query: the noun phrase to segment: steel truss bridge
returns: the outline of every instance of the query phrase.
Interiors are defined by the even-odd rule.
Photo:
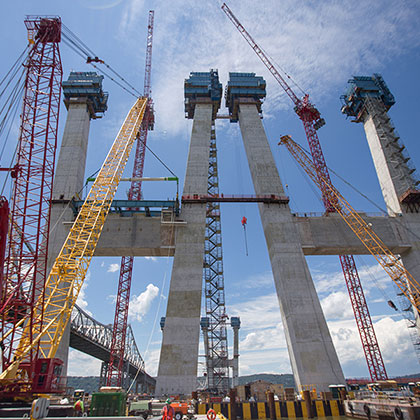
[[[94,357],[102,361],[101,380],[109,362],[112,337],[112,325],[105,325],[99,322],[75,304],[71,317],[70,347],[77,350]],[[130,324],[127,329],[127,333],[124,357],[125,373],[127,382],[136,378],[136,385],[134,391],[152,393],[154,389],[156,380],[146,373],[144,369],[144,361],[141,356],[135,341]]]

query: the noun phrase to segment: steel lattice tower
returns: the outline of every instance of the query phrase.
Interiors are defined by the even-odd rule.
[[[11,221],[6,253],[4,281],[0,285],[0,296],[2,363],[4,370],[12,361],[12,357],[21,337],[23,328],[16,327],[17,322],[26,319],[32,331],[41,329],[42,317],[35,321],[32,316],[35,300],[43,298],[46,275],[51,202],[61,93],[62,69],[59,45],[61,38],[61,19],[57,17],[44,17],[28,16],[25,20],[29,42],[31,46],[25,66],[27,70],[26,76],[16,165],[17,172],[13,188],[11,204]],[[27,371],[30,378],[37,357],[39,347],[32,349],[27,358]]]
[[[203,275],[205,284],[205,301],[206,315],[209,321],[208,327],[203,332],[207,335],[208,345],[208,354],[206,354],[206,363],[209,388],[216,389],[220,392],[227,392],[229,388],[229,375],[226,318],[223,265],[222,239],[221,230],[220,203],[214,202],[207,202],[206,223],[205,250]],[[219,185],[215,126],[213,120],[210,142],[208,184],[208,196],[215,196],[219,195]]]
[[[123,372],[123,359],[125,348],[126,335],[131,285],[134,257],[130,256],[123,256],[121,262],[120,273],[114,321],[110,360],[107,372],[107,386],[122,386]],[[147,42],[146,47],[146,59],[144,85],[144,96],[148,98],[148,102],[144,118],[138,135],[133,167],[132,178],[133,178],[128,195],[128,200],[142,200],[141,182],[139,180],[143,175],[147,136],[149,129],[153,129],[154,120],[152,99],[150,98],[151,92],[151,70],[152,48],[154,20],[154,10],[149,11]]]

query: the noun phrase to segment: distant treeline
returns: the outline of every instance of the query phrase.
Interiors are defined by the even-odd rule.
[[[239,377],[239,384],[244,385],[257,380],[263,380],[271,383],[278,384],[282,384],[286,387],[294,387],[294,380],[292,374],[256,374],[252,375],[244,376]],[[92,376],[88,377],[72,376],[68,377],[67,386],[76,389],[83,389],[87,392],[91,393],[99,391],[99,377]]]
[[[245,385],[253,381],[261,380],[269,382],[275,384],[282,384],[286,387],[294,387],[295,385],[294,379],[292,374],[256,374],[252,375],[243,376],[239,377],[239,385]],[[99,388],[99,377],[68,377],[68,381],[67,385],[76,389],[83,389],[87,392],[91,393],[93,392],[97,392]],[[415,374],[400,376],[404,378],[416,377],[420,377],[420,373]]]
[[[75,390],[76,389],[83,389],[87,392],[91,393],[93,392],[97,392],[99,389],[99,377],[90,376],[90,377],[69,376],[67,379],[67,387],[71,387]]]

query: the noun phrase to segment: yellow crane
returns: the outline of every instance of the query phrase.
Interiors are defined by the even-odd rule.
[[[33,322],[22,325],[25,320],[20,320],[23,330],[19,344],[15,352],[14,360],[5,371],[0,374],[0,381],[7,381],[23,375],[19,370],[19,366],[25,359],[29,352],[39,344],[41,357],[48,358],[53,358],[56,352],[62,336],[70,317],[100,236],[103,227],[134,142],[139,132],[146,108],[148,98],[138,98],[128,114],[94,183],[67,237],[46,281],[45,290],[45,300],[38,299],[33,309]]]
[[[406,270],[401,261],[400,257],[394,255],[378,236],[375,233],[372,228],[353,208],[334,186],[323,177],[316,168],[312,160],[303,148],[293,140],[288,134],[280,138],[279,145],[285,145],[291,154],[314,182],[326,196],[337,212],[343,219],[387,273],[416,309],[420,312],[420,285],[414,277]]]

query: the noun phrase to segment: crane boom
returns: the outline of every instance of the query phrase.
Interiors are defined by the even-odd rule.
[[[334,186],[319,174],[313,162],[301,146],[292,140],[290,136],[282,136],[279,143],[286,146],[288,150],[317,186],[330,197],[336,199],[331,201],[334,205],[336,211],[364,244],[367,249],[384,269],[401,291],[418,311],[420,311],[420,285],[417,281],[404,267],[399,257],[395,256],[377,235]],[[410,290],[406,289],[408,284]]]
[[[52,358],[55,354],[82,285],[97,244],[108,213],[135,139],[139,131],[143,118],[147,102],[147,98],[138,98],[129,112],[95,181],[70,231],[46,281],[45,288],[45,299],[38,299],[33,308],[33,319],[43,318],[42,327],[38,329],[25,324],[19,345],[15,353],[13,362],[0,376],[0,380],[15,379],[20,364],[32,349],[39,344],[40,350],[44,358]],[[38,321],[31,325],[41,325]],[[18,325],[24,324],[22,319]]]
[[[148,98],[151,96],[151,76],[152,54],[153,35],[154,23],[154,10],[149,10],[148,26],[148,30],[146,48],[146,60],[145,67],[144,90],[144,96]]]
[[[221,8],[226,14],[238,30],[248,43],[271,73],[275,78],[296,106],[302,101],[296,96],[296,95],[293,91],[288,85],[284,79],[274,66],[269,58],[253,39],[252,37],[242,25],[227,5],[224,2]]]

